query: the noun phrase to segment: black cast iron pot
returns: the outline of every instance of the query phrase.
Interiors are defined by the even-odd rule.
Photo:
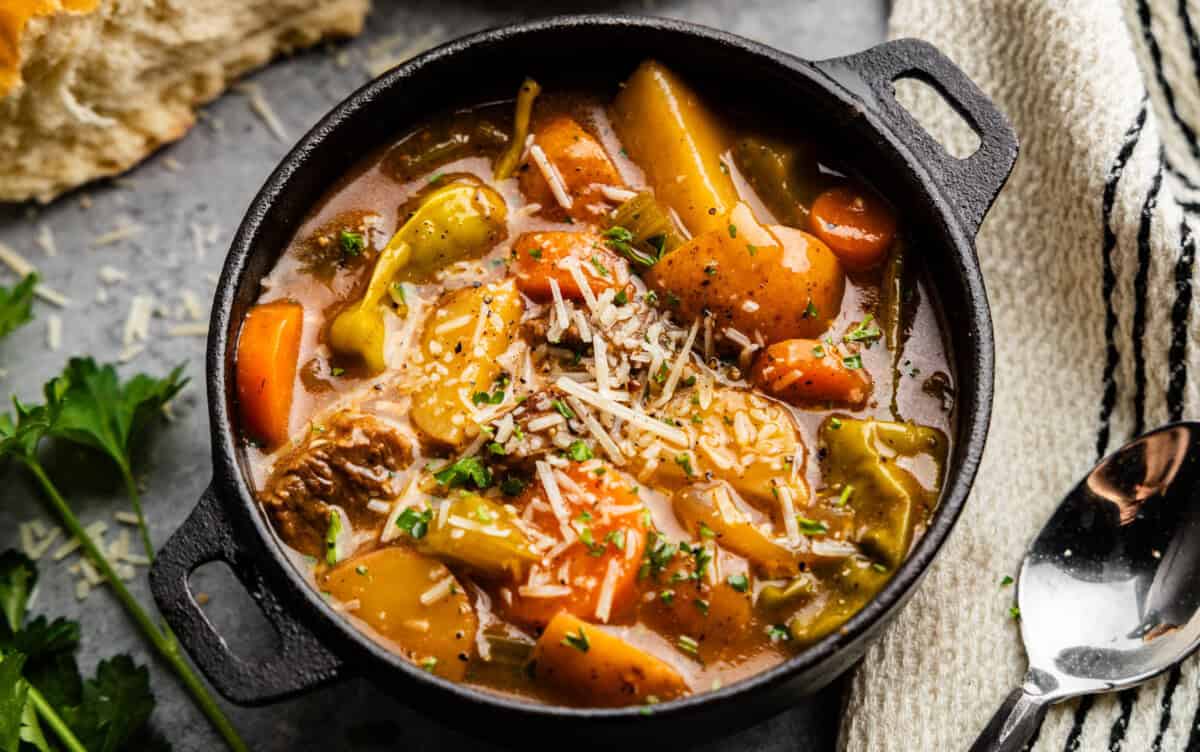
[[[214,462],[214,480],[192,514],[161,551],[151,573],[152,591],[163,614],[196,663],[224,696],[239,704],[265,704],[349,675],[364,675],[406,702],[477,734],[512,740],[593,744],[634,739],[710,739],[750,725],[829,683],[857,660],[911,593],[948,535],[963,507],[985,443],[993,388],[993,344],[989,308],[972,242],[980,223],[1010,171],[1017,153],[1016,136],[1004,117],[956,66],[927,43],[902,39],[842,58],[812,63],[736,36],[678,21],[611,16],[566,16],[482,32],[434,49],[372,81],[335,108],[289,153],[253,201],[233,242],[217,289],[207,350],[208,390]],[[659,705],[647,716],[642,709],[572,709],[518,701],[434,677],[386,650],[337,614],[288,561],[254,498],[239,445],[232,374],[238,324],[259,293],[259,286],[309,209],[353,163],[440,110],[509,97],[526,74],[552,85],[599,82],[611,88],[647,56],[659,59],[707,93],[719,110],[759,112],[775,124],[797,123],[818,134],[897,204],[936,294],[948,336],[957,385],[956,436],[943,496],[927,531],[885,589],[841,630],[779,666],[721,689]],[[282,637],[279,652],[250,661],[233,655],[188,590],[188,575],[200,565],[218,560],[228,563]],[[980,136],[979,150],[961,161],[948,155],[894,99],[893,80],[918,78],[938,90]]]

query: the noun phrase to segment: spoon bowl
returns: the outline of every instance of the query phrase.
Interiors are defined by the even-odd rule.
[[[1118,690],[1138,685],[1179,663],[1200,646],[1200,423],[1182,422],[1161,427],[1135,439],[1104,459],[1068,494],[1030,546],[1020,569],[1017,590],[1022,636],[1030,664],[1023,686],[1013,692],[972,747],[972,752],[1020,750],[1029,739],[1050,704],[1078,695]]]

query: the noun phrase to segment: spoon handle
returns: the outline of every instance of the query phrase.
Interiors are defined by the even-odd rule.
[[[1009,695],[970,748],[970,752],[1020,752],[1040,725],[1050,704],[1045,695],[1031,694],[1023,688],[1018,688]]]

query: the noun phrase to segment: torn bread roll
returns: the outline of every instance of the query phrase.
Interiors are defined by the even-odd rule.
[[[95,178],[121,173],[164,144],[182,137],[195,122],[197,107],[219,95],[234,78],[269,61],[275,55],[308,46],[324,38],[355,35],[360,31],[371,0],[3,0],[0,4],[0,203],[33,199],[44,202]]]

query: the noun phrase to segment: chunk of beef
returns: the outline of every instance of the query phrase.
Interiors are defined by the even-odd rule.
[[[278,461],[260,496],[262,502],[284,541],[302,553],[314,556],[321,555],[332,504],[341,507],[347,514],[356,530],[377,527],[384,517],[368,509],[370,499],[392,499],[398,491],[393,485],[393,478],[411,459],[411,444],[401,431],[370,414],[348,409],[337,412],[324,423],[315,424],[305,440]]]

